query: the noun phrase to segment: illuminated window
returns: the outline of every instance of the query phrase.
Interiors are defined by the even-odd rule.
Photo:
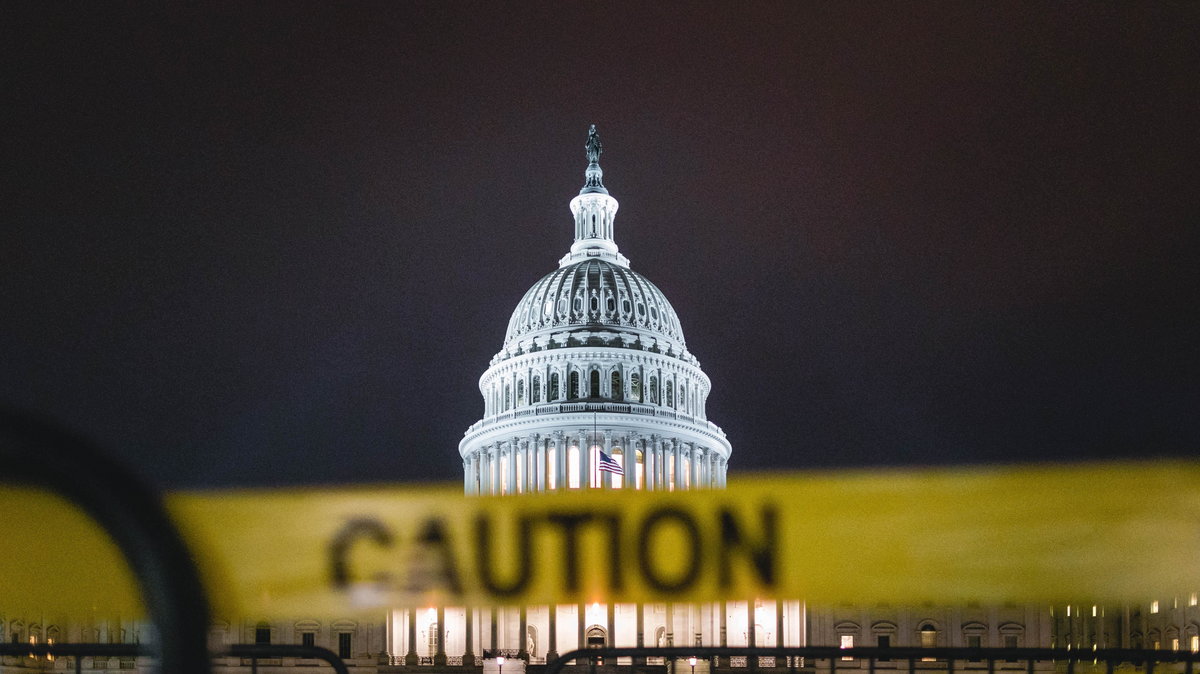
[[[1192,653],[1200,653],[1200,635],[1192,635],[1189,639],[1189,647]]]
[[[922,625],[919,631],[920,643],[921,647],[926,648],[931,648],[936,647],[937,637],[937,631],[931,624],[927,623]]]
[[[53,646],[56,640],[52,637],[48,637],[46,642],[48,646]],[[48,653],[46,657],[47,661],[53,662],[55,658],[54,654]]]
[[[548,489],[553,490],[558,489],[557,478],[557,451],[549,451],[546,456],[547,480]]]
[[[1150,609],[1150,614],[1157,614],[1159,611],[1159,600],[1155,600],[1151,602]]]
[[[1192,606],[1196,606],[1198,603],[1198,593],[1194,592],[1190,594],[1189,605]]]
[[[567,478],[568,488],[572,489],[576,489],[580,488],[580,451],[578,445],[573,445],[568,448],[567,455]]]
[[[849,649],[854,647],[854,636],[850,634],[842,634],[840,637],[840,648],[845,649]],[[849,656],[844,656],[840,659],[847,661],[854,659]]]
[[[1179,650],[1180,641],[1177,637],[1171,639],[1171,650],[1175,651]]]
[[[635,489],[645,489],[645,460],[643,451],[639,450],[635,450],[636,464],[634,477],[635,481],[633,485]]]
[[[931,623],[924,623],[919,629],[919,634],[920,646],[923,648],[933,648],[937,646],[937,630]],[[933,658],[922,658],[922,661],[933,661]]]
[[[1091,612],[1092,617],[1097,617],[1098,612],[1098,608],[1097,605],[1093,605],[1092,608],[1092,614]]]
[[[611,455],[610,455],[613,460],[622,466],[623,470],[626,464],[624,456],[624,451],[620,448],[613,448]],[[624,480],[623,476],[615,473],[611,473],[611,484],[612,488],[622,488]]]

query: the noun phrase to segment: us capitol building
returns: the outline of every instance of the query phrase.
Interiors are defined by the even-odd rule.
[[[680,320],[666,297],[619,252],[613,231],[619,204],[602,184],[601,142],[593,126],[586,143],[587,163],[583,188],[570,202],[575,240],[555,269],[532,285],[513,310],[503,344],[478,382],[485,410],[459,444],[467,495],[501,495],[584,489],[652,490],[723,489],[732,447],[721,428],[708,420],[706,403],[712,385],[686,344]],[[383,674],[415,670],[498,671],[496,655],[509,659],[504,670],[516,674],[577,648],[608,646],[837,646],[1151,648],[1200,649],[1200,610],[1195,595],[1160,599],[1146,606],[979,606],[808,605],[800,599],[760,598],[696,604],[581,604],[493,607],[444,606],[393,610],[375,620],[298,615],[292,622],[218,616],[209,637],[214,652],[236,643],[278,643],[326,646],[357,671]],[[136,641],[145,628],[135,620],[98,620],[85,624],[51,624],[40,616],[6,615],[0,603],[0,635],[15,643]],[[66,670],[69,659],[4,658],[0,673]],[[103,672],[147,668],[148,662],[82,657],[78,671]],[[258,662],[257,672],[292,671],[314,665],[314,661],[285,659]],[[221,657],[214,662],[216,672],[250,671],[250,662]],[[747,667],[747,658],[723,658],[718,662],[702,661],[697,669]],[[648,667],[664,664],[622,658],[605,665]],[[838,662],[838,669],[867,669],[865,661]],[[879,661],[874,667],[907,669],[904,661]],[[761,658],[759,667],[784,667],[787,663]],[[946,663],[920,662],[918,668],[944,669]],[[1024,663],[997,663],[997,668],[1024,668]],[[955,663],[960,668],[987,668],[981,663]]]

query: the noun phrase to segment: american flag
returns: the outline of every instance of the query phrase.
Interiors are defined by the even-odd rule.
[[[604,471],[623,476],[623,469],[620,464],[602,450],[599,450],[599,458],[598,471]]]

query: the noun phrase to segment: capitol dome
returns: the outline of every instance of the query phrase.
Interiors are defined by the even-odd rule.
[[[548,274],[530,288],[515,309],[509,322],[505,342],[506,347],[523,338],[574,329],[606,327],[615,331],[632,330],[683,347],[684,339],[676,312],[659,289],[643,276],[620,264],[604,259],[589,259],[568,264]]]
[[[467,430],[459,446],[464,468],[464,489],[469,494],[506,494],[579,489],[627,489],[672,490],[724,487],[731,447],[722,429],[707,419],[706,404],[712,383],[686,347],[679,317],[662,292],[641,274],[633,271],[613,239],[615,214],[620,206],[603,185],[599,159],[601,147],[593,126],[586,147],[589,161],[582,190],[570,202],[575,232],[574,242],[556,269],[535,283],[523,296],[510,317],[503,345],[479,380],[485,415]]]

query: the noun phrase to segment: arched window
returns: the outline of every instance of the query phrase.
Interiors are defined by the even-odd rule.
[[[674,386],[672,381],[668,380],[665,385],[666,403],[667,407],[674,407]]]
[[[920,646],[923,648],[934,648],[937,644],[937,629],[930,623],[924,623],[919,629]]]
[[[598,625],[593,625],[587,629],[585,634],[586,638],[586,644],[588,648],[605,648],[607,640],[607,633],[606,629]]]
[[[579,373],[572,371],[568,377],[568,398],[573,400],[579,398]]]
[[[525,406],[525,383],[523,379],[517,380],[517,406]]]
[[[536,403],[541,402],[541,381],[539,376],[534,376],[532,380],[531,393],[531,402]]]
[[[681,410],[687,411],[687,397],[686,393],[687,389],[685,384],[681,383],[679,387],[679,406]]]
[[[651,376],[649,380],[649,402],[652,404],[659,404],[658,385],[657,377]]]
[[[506,411],[511,408],[512,403],[511,388],[510,384],[505,384],[504,393],[504,410]]]
[[[621,374],[619,370],[614,370],[611,374],[611,398],[618,401],[623,400],[623,383]]]
[[[428,655],[433,655],[437,653],[438,649],[438,637],[439,631],[437,622],[431,622],[428,626]]]
[[[641,388],[641,378],[639,372],[633,372],[630,377],[630,394],[633,401],[637,402],[641,402],[641,397],[642,393]]]
[[[556,372],[551,374],[550,381],[550,387],[548,399],[550,401],[554,401],[560,398],[560,375]]]
[[[589,397],[596,398],[600,397],[601,393],[600,388],[600,374],[599,370],[593,369],[590,374],[590,380],[589,385],[590,390]]]

